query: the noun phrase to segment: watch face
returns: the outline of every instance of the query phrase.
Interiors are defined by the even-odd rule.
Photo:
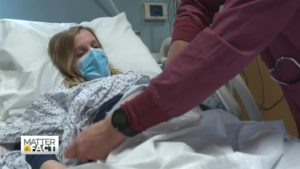
[[[127,123],[127,118],[125,114],[119,110],[116,112],[114,113],[116,113],[113,120],[116,124],[123,125]]]
[[[114,128],[118,130],[118,131],[122,133],[126,136],[130,136],[131,137],[136,135],[138,133],[136,132],[130,128],[126,112],[124,112],[121,108],[119,109],[118,109],[113,113],[111,121]]]
[[[119,110],[115,111],[112,117],[112,122],[113,126],[119,130],[120,131],[126,127],[127,123],[127,118],[125,113],[120,109],[117,109]]]

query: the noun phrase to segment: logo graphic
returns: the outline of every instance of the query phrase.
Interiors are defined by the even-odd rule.
[[[21,136],[21,153],[24,154],[58,154],[59,150],[59,137],[57,136]]]
[[[32,150],[31,146],[29,144],[25,144],[24,146],[24,150],[22,151],[27,152],[31,152]]]

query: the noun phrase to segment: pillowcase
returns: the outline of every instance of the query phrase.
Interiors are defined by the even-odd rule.
[[[0,120],[4,120],[13,115],[20,115],[28,108],[39,95],[55,87],[58,83],[62,82],[63,78],[52,62],[47,52],[49,39],[55,34],[70,27],[76,25],[76,23],[56,23],[38,22],[22,20],[6,19],[0,20]],[[145,45],[143,44],[141,40],[134,32],[124,12],[114,17],[101,17],[88,22],[83,22],[79,24],[90,27],[94,30],[101,44],[109,59],[109,62],[116,68],[121,70],[122,72],[131,71],[142,73],[154,77],[162,71]]]

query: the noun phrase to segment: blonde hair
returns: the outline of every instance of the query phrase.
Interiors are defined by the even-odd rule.
[[[96,39],[99,42],[94,32],[91,28],[82,26],[75,26],[56,34],[51,38],[49,43],[48,52],[53,62],[59,70],[64,76],[65,77],[64,82],[66,85],[71,86],[69,87],[75,86],[85,81],[81,76],[79,73],[74,70],[74,66],[76,59],[75,54],[75,50],[74,41],[75,37],[80,31],[80,30],[84,29],[90,32]],[[112,74],[119,74],[122,72],[117,69],[114,69],[112,65],[110,63],[110,69]]]

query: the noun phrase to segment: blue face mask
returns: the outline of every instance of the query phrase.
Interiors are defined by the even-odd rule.
[[[109,68],[108,59],[107,57],[102,50],[103,49],[97,48],[91,48],[89,51],[76,62],[76,65],[82,77],[87,81],[102,77],[106,77],[111,75],[110,69]]]

